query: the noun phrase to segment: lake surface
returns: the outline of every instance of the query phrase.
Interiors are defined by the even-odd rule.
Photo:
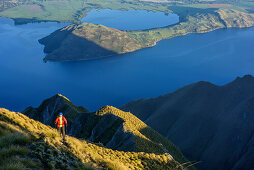
[[[62,27],[67,24],[47,23],[38,23],[15,26],[12,20],[1,18],[0,23],[0,106],[17,111],[21,111],[29,105],[38,106],[45,99],[59,93],[63,94],[71,100],[75,105],[83,105],[92,111],[104,105],[108,105],[119,106],[131,100],[147,97],[152,97],[171,92],[187,84],[202,80],[211,82],[220,85],[232,81],[238,76],[249,74],[254,75],[254,50],[253,46],[254,38],[254,28],[244,29],[222,29],[208,33],[202,34],[194,34],[161,41],[156,46],[120,56],[91,61],[77,62],[69,62],[57,63],[51,62],[43,63],[43,46],[38,43],[37,40],[49,34],[55,30]]]
[[[171,13],[166,15],[162,12],[150,12],[143,10],[131,10],[127,11],[115,10],[106,9],[96,10],[94,9],[87,13],[87,14],[82,20],[82,22],[84,22],[96,24],[101,24],[106,26],[109,27],[122,30],[132,30],[149,29],[158,27],[162,27],[178,23],[179,21],[179,16],[175,14],[171,14]]]

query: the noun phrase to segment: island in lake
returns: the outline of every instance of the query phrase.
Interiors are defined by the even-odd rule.
[[[38,41],[45,46],[44,52],[47,54],[43,61],[62,61],[87,60],[121,54],[132,52],[143,48],[155,46],[159,40],[185,35],[191,33],[203,33],[222,28],[241,28],[254,26],[254,2],[246,0],[237,3],[233,0],[216,2],[217,1],[191,1],[187,0],[179,1],[145,1],[113,0],[97,1],[91,0],[83,1],[79,0],[61,1],[37,1],[32,0],[28,1],[1,1],[0,16],[14,19],[16,24],[32,22],[50,21],[67,22],[71,22],[72,24],[64,28],[57,30],[48,36]],[[179,15],[179,22],[175,24],[162,27],[158,27],[142,30],[120,30],[97,24],[85,23],[80,23],[82,18],[93,9],[99,10],[104,9],[122,10],[126,11],[131,10],[145,10],[155,12],[162,12],[167,14],[173,13]]]

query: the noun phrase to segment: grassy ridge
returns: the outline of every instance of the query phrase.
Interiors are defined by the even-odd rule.
[[[76,116],[81,113],[88,113],[89,111],[85,108],[81,106],[76,106],[70,102],[70,100],[64,96],[60,94],[57,94],[50,98],[43,101],[41,105],[37,108],[33,108],[32,106],[27,107],[22,113],[33,119],[41,121],[42,123],[54,126],[54,121],[58,114],[61,112],[65,113],[65,117],[68,119],[68,123],[70,126],[73,122]],[[51,118],[47,119],[43,116],[42,112],[45,112],[45,108],[47,108],[47,111],[51,113],[50,117]],[[49,110],[50,106],[52,106],[52,111],[50,108]]]
[[[124,144],[127,148],[123,151],[133,151],[151,153],[159,154],[168,153],[173,156],[173,158],[179,162],[185,162],[187,161],[176,146],[161,135],[157,132],[152,129],[139,119],[130,112],[125,112],[112,106],[105,106],[100,109],[95,113],[91,113],[84,108],[78,107],[71,103],[71,101],[65,97],[59,94],[43,101],[41,105],[37,108],[28,107],[23,113],[33,119],[38,120],[46,124],[53,126],[53,122],[57,116],[58,112],[63,112],[69,123],[68,124],[69,129],[72,133],[73,136],[78,137],[83,139],[87,139],[91,141],[100,143],[110,148],[117,150],[121,149]],[[111,145],[106,145],[109,141],[113,142],[115,146],[119,146],[118,148]],[[136,146],[133,148],[127,143],[134,142]],[[130,139],[129,139],[123,136],[128,135],[135,137]],[[41,117],[47,117],[49,121],[45,122]],[[120,133],[123,137],[118,137]],[[100,130],[100,128],[105,128],[104,130]],[[90,138],[94,135],[93,139]]]
[[[105,106],[100,109],[100,110],[95,113],[98,115],[103,116],[104,114],[109,113],[121,118],[124,120],[124,130],[127,132],[133,133],[135,135],[135,139],[137,144],[137,151],[141,151],[151,153],[165,153],[165,152],[169,153],[174,156],[175,159],[180,162],[185,162],[186,160],[183,156],[178,148],[172,143],[158,133],[152,129],[139,119],[135,116],[129,112],[125,112],[114,107],[110,106]]]
[[[50,129],[46,126],[27,117],[21,114],[17,113],[11,112],[5,109],[0,109],[0,169],[13,169],[21,170],[29,168],[35,168],[50,169],[54,168],[67,169],[73,168],[78,169],[94,169],[89,166],[83,163],[72,154],[63,154],[68,151],[64,150],[61,152],[54,147],[49,144],[44,140],[48,137],[55,138],[57,142],[59,139],[58,135],[54,130]],[[64,160],[69,162],[68,166]]]
[[[5,162],[16,158],[18,163],[12,162],[2,165],[6,167],[17,166],[21,169],[36,167],[40,167],[41,163],[45,163],[44,168],[50,167],[51,169],[58,168],[62,165],[59,164],[59,157],[63,156],[66,161],[61,164],[68,168],[91,169],[91,167],[98,168],[102,167],[112,169],[185,169],[168,154],[159,154],[139,152],[130,152],[114,151],[83,140],[80,140],[72,137],[68,137],[69,146],[62,145],[60,140],[61,138],[55,129],[33,120],[20,113],[11,112],[5,109],[0,109],[0,141],[2,141],[0,147],[0,153],[9,153],[9,157],[6,157]],[[10,143],[11,147],[10,146],[6,152],[4,146]],[[7,137],[10,141],[10,135],[13,142],[6,142]],[[30,155],[36,159],[30,159],[29,155]],[[32,143],[31,148],[27,144]],[[20,156],[17,159],[16,154]],[[23,160],[26,160],[24,164]]]

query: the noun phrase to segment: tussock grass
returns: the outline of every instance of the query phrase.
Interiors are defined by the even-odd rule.
[[[27,169],[25,165],[20,161],[16,159],[9,159],[7,160],[1,164],[0,169],[7,170],[25,170]]]
[[[10,156],[14,155],[19,155],[23,156],[27,155],[28,151],[29,150],[25,147],[23,147],[16,145],[12,145],[8,147],[4,147],[4,148],[0,150],[0,158],[12,157]]]
[[[30,139],[25,136],[24,136],[21,134],[17,133],[13,133],[13,134],[2,136],[4,137],[0,137],[0,148],[2,147],[6,147],[12,145],[12,144],[19,145],[24,145],[28,143],[29,143]]]
[[[185,162],[187,161],[176,146],[161,135],[148,126],[146,124],[131,113],[129,112],[125,112],[121,110],[111,106],[105,106],[100,109],[96,114],[101,116],[108,113],[112,114],[121,118],[124,120],[124,131],[129,132],[134,134],[137,146],[137,151],[150,153],[154,153],[159,154],[168,153],[172,155],[170,158],[171,160],[175,159],[180,162]],[[150,154],[153,155],[155,154]]]
[[[22,132],[22,130],[18,127],[11,124],[5,123],[7,122],[0,121],[0,169],[13,170],[17,170],[28,169],[26,168],[31,166],[26,166],[26,164],[19,158],[24,157],[26,157],[28,153],[28,148],[25,146],[31,142],[31,136]]]
[[[168,169],[185,169],[182,165],[173,159],[171,155],[167,153],[163,154],[154,154],[142,152],[129,152],[117,151],[99,146],[93,143],[68,136],[67,135],[68,146],[62,144],[60,135],[58,133],[54,128],[42,124],[29,118],[22,114],[8,111],[4,109],[0,109],[0,128],[8,124],[8,127],[1,128],[1,134],[6,134],[7,132],[11,132],[16,133],[17,131],[21,134],[25,134],[25,140],[18,135],[18,140],[14,140],[12,141],[5,136],[1,135],[2,141],[11,141],[15,145],[9,145],[9,149],[4,150],[1,148],[2,153],[10,153],[8,160],[14,160],[12,164],[5,164],[2,166],[9,167],[17,165],[19,169],[23,169],[29,167],[39,166],[36,162],[22,161],[22,159],[16,159],[17,156],[22,158],[28,153],[22,144],[31,140],[35,141],[31,144],[35,147],[34,155],[44,161],[50,169],[60,168],[58,162],[62,157],[72,162],[72,166],[76,169],[86,169],[103,168],[116,170],[121,169]],[[38,136],[36,138],[28,136]],[[8,134],[13,136],[13,133]],[[11,128],[12,126],[16,131]],[[67,163],[66,166],[70,166]],[[49,135],[44,135],[48,133]]]

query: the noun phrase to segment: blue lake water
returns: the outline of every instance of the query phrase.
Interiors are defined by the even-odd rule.
[[[127,11],[115,10],[106,9],[96,10],[94,9],[87,13],[87,14],[82,20],[82,22],[84,22],[96,24],[101,24],[106,26],[109,27],[122,30],[134,30],[147,29],[166,26],[178,23],[179,21],[179,16],[175,14],[171,14],[171,13],[166,15],[162,12],[151,12],[143,10],[131,10]]]
[[[203,34],[193,34],[161,41],[154,47],[141,50],[120,56],[91,61],[75,62],[65,62],[59,63],[51,62],[43,63],[43,46],[38,43],[37,40],[49,34],[55,30],[62,27],[67,24],[49,23],[38,23],[15,26],[12,20],[1,18],[0,23],[0,106],[17,111],[21,111],[29,105],[38,106],[45,99],[57,93],[61,93],[67,97],[75,104],[84,106],[92,111],[104,105],[108,105],[119,106],[131,100],[147,97],[152,97],[171,92],[187,84],[202,80],[208,81],[220,85],[231,81],[237,77],[246,74],[250,74],[254,75],[254,50],[253,46],[254,38],[254,28],[244,29],[222,29]]]

